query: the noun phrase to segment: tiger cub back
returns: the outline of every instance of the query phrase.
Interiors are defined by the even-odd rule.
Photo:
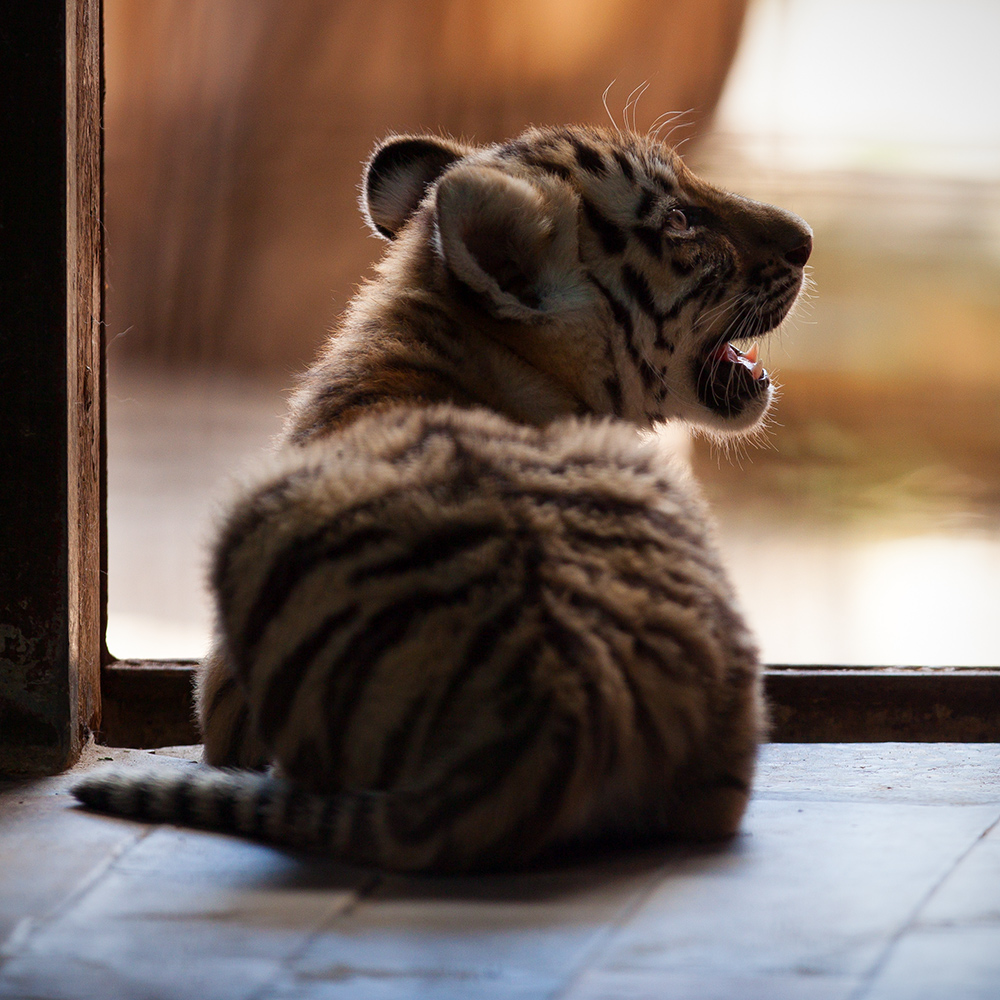
[[[293,398],[282,449],[269,470],[234,502],[216,545],[212,581],[219,616],[216,646],[200,673],[197,698],[208,763],[241,771],[207,769],[177,776],[97,772],[74,789],[83,802],[108,811],[232,830],[398,870],[466,870],[525,865],[567,843],[732,834],[745,808],[764,719],[758,657],[719,562],[697,492],[652,439],[641,441],[634,430],[681,418],[719,432],[752,428],[768,409],[774,388],[755,351],[733,345],[772,330],[794,304],[811,247],[809,228],[794,216],[717,190],[694,176],[671,151],[642,137],[573,127],[531,131],[508,144],[478,149],[431,137],[397,137],[377,149],[366,169],[363,209],[374,230],[391,242],[374,280],[361,290]]]

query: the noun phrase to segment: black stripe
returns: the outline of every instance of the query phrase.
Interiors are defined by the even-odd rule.
[[[513,139],[505,142],[496,148],[496,152],[499,157],[503,159],[521,158],[526,154],[529,148],[523,140],[519,139]]]
[[[505,727],[514,723],[523,711],[530,698],[535,685],[535,669],[539,659],[543,653],[543,645],[539,640],[535,627],[536,623],[532,623],[532,629],[529,635],[516,653],[510,656],[496,689],[496,709],[502,722]]]
[[[126,810],[126,814],[142,818],[159,818],[153,815],[151,790],[148,781],[139,778],[131,788]],[[109,798],[109,805],[113,804],[114,800],[113,795]],[[109,811],[119,811],[113,808]]]
[[[654,174],[652,177],[653,182],[667,194],[673,194],[675,190],[675,186],[673,182],[667,178],[659,174]]]
[[[216,785],[214,789],[213,802],[213,815],[217,828],[226,832],[238,831],[238,825],[236,809],[236,799],[231,788],[227,785]]]
[[[450,426],[431,423],[426,423],[420,429],[420,436],[415,440],[406,443],[402,450],[391,456],[393,463],[399,465],[410,462],[426,448],[433,439],[447,438],[450,442],[455,442],[455,432]]]
[[[736,270],[735,266],[732,262],[727,260],[724,266],[716,268],[715,279],[718,283],[718,288],[710,300],[713,305],[721,301],[731,290],[730,285],[730,281],[734,275]]]
[[[291,759],[284,758],[281,763],[287,775],[291,778],[315,783],[316,777],[325,773],[326,768],[317,744],[313,737],[309,736],[300,740]]]
[[[332,378],[313,393],[311,402],[314,406],[321,405],[325,407],[331,403],[344,404],[346,400],[356,400],[363,403],[371,399],[381,398],[382,394],[365,391],[356,391],[354,380],[344,376]]]
[[[305,840],[302,819],[310,804],[312,796],[303,789],[297,786],[290,786],[286,792],[282,805],[281,824],[284,828],[284,834],[290,843],[302,844]]]
[[[351,813],[345,848],[346,857],[354,863],[367,864],[384,862],[379,849],[377,834],[372,825],[376,796],[372,794],[359,793],[351,797],[350,802]]]
[[[358,604],[352,604],[338,612],[328,615],[313,632],[300,642],[290,654],[286,656],[268,678],[266,692],[261,700],[257,728],[263,742],[270,744],[276,732],[288,722],[289,710],[305,673],[314,659],[336,633],[358,617],[359,611]]]
[[[216,690],[209,704],[206,715],[209,725],[211,720],[217,713],[224,698],[226,698],[236,685],[236,681],[234,675],[228,674]]]
[[[595,525],[590,522],[572,525],[572,540],[581,542],[581,547],[588,549],[594,548],[615,551],[631,550],[644,561],[648,561],[648,549],[659,548],[659,540],[642,532],[644,525],[636,524],[634,518],[625,525],[613,521],[608,528],[603,524]],[[642,578],[642,586],[644,587],[650,582]]]
[[[566,793],[579,762],[579,745],[581,741],[579,724],[576,720],[562,719],[565,727],[562,732],[552,733],[550,741],[550,756],[548,776],[536,794],[534,803],[518,824],[519,841],[522,851],[530,847],[536,851],[549,846],[552,825],[564,805]],[[516,862],[523,859],[515,857]]]
[[[645,520],[656,529],[671,538],[689,542],[700,551],[704,551],[704,535],[690,530],[677,518],[670,515],[661,510],[645,506]],[[692,553],[688,553],[687,558],[692,557]]]
[[[571,594],[571,603],[578,607],[594,607],[603,618],[598,633],[605,642],[605,632],[612,629],[633,642],[636,652],[647,660],[654,669],[662,673],[664,668],[671,665],[662,652],[651,645],[644,636],[648,631],[659,632],[669,641],[673,643],[690,662],[698,662],[684,636],[672,629],[659,630],[646,623],[637,629],[635,623],[616,606],[601,600],[599,594],[586,594],[576,591]],[[669,749],[661,731],[649,709],[648,701],[638,682],[625,666],[618,663],[620,674],[632,697],[637,727],[651,754],[660,756],[665,759],[669,757]],[[692,743],[696,739],[682,714],[680,722]],[[614,758],[618,749],[617,742],[605,747],[605,754]],[[577,653],[571,662],[582,664],[585,660]],[[591,726],[595,733],[600,730],[591,718]],[[680,603],[667,596],[667,602],[675,605]],[[679,606],[691,607],[690,603]]]
[[[647,390],[653,388],[660,381],[658,375],[657,371],[645,357],[639,359],[637,366],[640,375],[644,385]]]
[[[625,331],[627,339],[631,344],[634,331],[631,313],[626,306],[622,303],[599,281],[590,273],[589,278],[605,299],[610,307],[615,321]]]
[[[672,627],[660,627],[648,622],[643,627],[644,633],[651,637],[658,636],[676,649],[683,670],[703,676],[711,676],[713,672],[712,665],[706,662],[699,654],[700,644],[697,639],[693,641],[685,634]],[[668,676],[676,680],[678,661],[655,648],[651,641],[643,640],[637,643],[637,647],[645,650],[650,666],[663,672]],[[676,715],[693,745],[699,741],[688,717],[679,711]],[[707,628],[706,619],[712,618],[696,600],[691,606],[696,615],[702,620],[702,629]]]
[[[340,796],[330,795],[324,797],[324,805],[317,826],[317,846],[322,848],[329,852],[335,852],[340,846],[335,839],[340,818],[344,808],[344,801]]]
[[[564,180],[569,181],[573,180],[573,172],[565,165],[561,163],[536,156],[525,156],[525,162],[529,165],[534,166],[559,177]]]
[[[625,345],[630,356],[635,363],[640,356],[634,342],[634,327],[631,313],[628,308],[615,297],[598,279],[588,272],[588,277],[591,282],[599,291],[605,299],[611,309],[614,320],[622,329],[625,335]]]
[[[664,321],[669,321],[676,320],[679,316],[682,310],[697,294],[697,287],[690,291],[679,296],[666,311],[663,315]]]
[[[537,471],[562,475],[569,469],[577,469],[592,473],[596,470],[615,469],[627,474],[636,472],[637,466],[630,459],[623,456],[605,455],[592,456],[576,454],[563,456],[557,464],[550,458],[544,455],[539,458],[524,456],[518,463],[518,476],[517,485],[520,485],[521,473]],[[512,477],[503,477],[498,475],[495,480],[498,485],[509,490],[513,481]]]
[[[623,667],[621,673],[629,690],[632,700],[636,728],[646,746],[647,750],[656,763],[668,762],[671,757],[670,749],[664,735],[650,709],[648,700],[639,683],[627,667]],[[655,651],[645,641],[638,641],[637,651],[644,650],[647,656],[655,660],[655,668],[660,668],[663,663],[663,656]],[[630,634],[633,629],[626,625],[626,634]]]
[[[439,787],[421,796],[417,803],[393,798],[390,816],[393,836],[401,843],[414,843],[432,838],[454,828],[457,818],[477,806],[503,783],[532,744],[532,737],[539,732],[551,710],[550,697],[544,697],[531,705],[514,726],[498,738],[475,746],[462,760],[445,775]],[[516,835],[516,829],[496,830],[498,838],[503,841]]]
[[[651,256],[658,260],[662,260],[663,254],[663,240],[662,235],[659,230],[651,226],[639,225],[632,228],[632,233],[639,241]]]
[[[371,617],[365,626],[327,667],[327,682],[323,700],[326,711],[326,731],[329,735],[329,746],[334,774],[343,755],[343,740],[350,718],[368,683],[376,673],[376,666],[387,650],[397,645],[415,622],[422,621],[426,615],[438,609],[466,601],[471,587],[485,581],[481,578],[462,582],[459,586],[444,592],[421,591],[384,607]]]
[[[642,563],[650,570],[649,574],[616,570],[614,576],[618,582],[644,595],[678,608],[691,609],[700,603],[698,588],[686,579],[680,579],[662,568],[663,547],[652,542],[647,546],[630,545],[628,539],[615,546],[613,538],[590,537],[590,533],[576,529],[573,537],[585,537],[589,545],[619,550],[628,548],[638,554]],[[631,635],[636,631],[633,622],[621,621],[622,631]],[[604,608],[598,592],[589,598],[597,605]],[[657,634],[670,634],[669,630],[661,631],[650,625],[648,629]],[[642,549],[655,547],[658,551],[651,555]],[[618,613],[612,610],[610,614],[614,617]]]
[[[661,318],[663,321],[676,319],[684,307],[693,300],[697,298],[716,281],[716,276],[710,272],[704,276],[687,292],[674,301]],[[660,334],[657,338],[657,346],[664,346],[661,342],[662,330],[661,326]]]
[[[661,322],[661,315],[656,306],[650,286],[647,280],[642,274],[626,262],[622,267],[621,274],[625,288],[636,303],[647,315],[657,323]]]
[[[414,733],[426,710],[428,698],[427,692],[423,692],[418,696],[412,699],[411,703],[396,726],[384,737],[380,751],[379,767],[372,787],[379,789],[387,789],[397,784],[407,761],[408,751],[413,745]]]
[[[608,171],[607,165],[600,151],[584,142],[577,137],[570,135],[569,140],[573,147],[576,159],[581,168],[590,173],[600,176],[606,175]]]
[[[355,554],[364,547],[377,544],[391,538],[393,533],[388,527],[369,526],[323,544],[337,527],[325,524],[311,534],[294,539],[273,563],[248,614],[242,641],[243,650],[249,657],[273,618],[280,612],[298,583],[323,563],[332,562],[348,554]],[[355,512],[345,511],[345,517]]]
[[[283,790],[285,783],[278,783],[272,780],[262,780],[253,795],[253,807],[249,822],[249,828],[245,831],[250,835],[260,838],[268,835],[267,824],[269,808],[279,791]]]
[[[436,366],[399,357],[387,357],[380,362],[382,371],[405,375],[410,375],[433,379],[440,384],[440,391],[445,392],[450,391],[451,395],[464,396],[468,394],[465,389],[452,373],[447,372]]]
[[[609,397],[614,415],[620,417],[623,412],[623,403],[622,388],[619,380],[616,375],[611,375],[604,379],[604,385]]]
[[[179,824],[189,826],[196,825],[195,806],[197,799],[193,786],[193,776],[187,772],[178,776],[172,790],[171,812]]]
[[[379,577],[427,570],[454,557],[463,555],[466,551],[475,549],[497,537],[497,528],[493,525],[474,524],[470,525],[461,525],[456,528],[446,527],[427,535],[405,549],[402,553],[359,567],[352,572],[349,579],[352,585]]]
[[[216,547],[211,570],[211,586],[214,591],[224,597],[232,598],[236,588],[234,581],[230,578],[229,565],[233,553],[270,518],[275,507],[281,506],[289,494],[304,480],[316,480],[322,473],[322,469],[310,466],[295,470],[255,494],[250,502],[240,507],[238,515],[227,523],[221,538]]]
[[[621,150],[613,149],[612,155],[624,175],[630,183],[634,183],[636,178],[634,169],[631,162]]]
[[[657,194],[649,189],[643,189],[639,202],[635,210],[637,220],[641,222],[645,220],[652,211],[658,200]]]
[[[484,670],[498,641],[516,625],[527,611],[527,602],[522,594],[517,594],[514,599],[507,602],[481,624],[466,646],[461,661],[453,667],[447,684],[438,699],[427,728],[428,733],[432,738],[441,732],[442,726],[456,699],[470,678]],[[499,669],[491,664],[491,672]]]
[[[695,267],[695,263],[681,261],[675,258],[671,258],[670,264],[674,273],[681,277],[689,276],[693,271]]]
[[[111,793],[110,788],[104,780],[85,779],[73,786],[72,791],[75,797],[85,806],[96,811],[107,812],[125,812],[125,810],[116,810],[111,808]]]
[[[245,701],[237,710],[235,724],[231,726],[229,733],[228,748],[222,761],[228,766],[238,765],[242,766],[245,762],[241,758],[241,750],[245,742],[249,725],[249,709]]]
[[[511,498],[523,498],[534,503],[548,503],[561,510],[578,511],[582,513],[594,513],[613,518],[622,518],[636,515],[645,516],[651,513],[647,504],[639,499],[633,501],[620,497],[604,495],[591,491],[576,492],[567,490],[558,484],[548,489],[541,485],[530,488],[526,488],[518,484],[509,491]]]
[[[695,550],[702,550],[705,542],[702,536],[685,528],[678,520],[650,506],[642,499],[631,500],[618,496],[601,495],[591,491],[574,492],[555,486],[549,489],[538,486],[529,489],[519,485],[510,491],[512,496],[529,500],[536,503],[548,503],[559,509],[598,514],[613,520],[638,516],[647,524],[671,538],[689,543]],[[685,558],[696,558],[696,552],[686,552]]]
[[[547,642],[559,655],[566,666],[574,670],[579,690],[585,698],[588,725],[586,729],[595,752],[595,765],[600,764],[602,773],[613,765],[619,748],[614,740],[608,738],[611,728],[603,694],[591,675],[594,671],[593,654],[587,639],[604,643],[603,637],[589,634],[586,639],[573,629],[550,614],[545,615],[545,637]],[[570,604],[577,603],[572,599],[581,595],[570,595]]]
[[[581,201],[586,221],[595,232],[605,252],[613,255],[622,253],[627,245],[627,236],[624,230],[603,215],[590,199],[582,198]]]
[[[664,327],[661,323],[654,340],[654,346],[660,349],[664,349],[671,354],[675,352],[675,345],[673,340],[667,338],[664,332]],[[667,317],[663,318],[666,322]]]
[[[399,318],[395,321],[408,326],[408,335],[412,341],[450,363],[457,364],[463,360],[462,350],[455,343],[460,336],[457,324],[452,322],[435,308],[417,300],[408,300],[399,312]],[[409,311],[423,311],[434,317],[430,326],[419,323],[411,323],[404,315]]]

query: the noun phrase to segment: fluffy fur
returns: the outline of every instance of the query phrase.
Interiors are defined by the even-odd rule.
[[[231,830],[395,870],[438,871],[522,866],[566,844],[731,835],[745,809],[764,717],[757,655],[718,560],[697,493],[652,440],[640,441],[635,429],[681,418],[721,432],[753,428],[772,400],[768,373],[731,343],[771,331],[795,301],[811,246],[809,227],[790,214],[719,191],[694,176],[670,150],[644,137],[570,127],[532,131],[505,145],[477,149],[427,136],[394,138],[377,149],[365,171],[363,209],[374,230],[391,242],[376,278],[361,291],[293,398],[281,451],[269,470],[234,503],[215,547],[212,580],[219,615],[216,645],[199,676],[197,703],[210,769],[177,775],[95,772],[74,787],[81,801],[107,811]]]

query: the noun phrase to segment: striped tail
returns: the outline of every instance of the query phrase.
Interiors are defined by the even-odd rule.
[[[404,797],[376,792],[349,793],[327,796],[312,794],[284,780],[258,772],[199,767],[174,771],[109,768],[89,773],[70,789],[79,802],[96,811],[152,822],[165,822],[196,828],[236,834],[286,847],[332,856],[351,863],[411,871],[453,868],[440,854],[441,843],[436,838],[403,844],[385,834],[399,823],[399,814],[412,812]]]

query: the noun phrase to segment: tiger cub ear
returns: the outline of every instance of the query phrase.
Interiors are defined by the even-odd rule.
[[[391,241],[417,208],[429,187],[447,167],[472,151],[455,142],[431,136],[404,136],[390,138],[376,148],[365,167],[362,191],[362,212],[373,231]]]
[[[562,184],[544,179],[529,182],[494,168],[469,164],[452,169],[439,182],[436,195],[436,218],[440,251],[453,275],[484,298],[492,312],[501,319],[536,320],[572,305],[579,282],[576,196]]]

